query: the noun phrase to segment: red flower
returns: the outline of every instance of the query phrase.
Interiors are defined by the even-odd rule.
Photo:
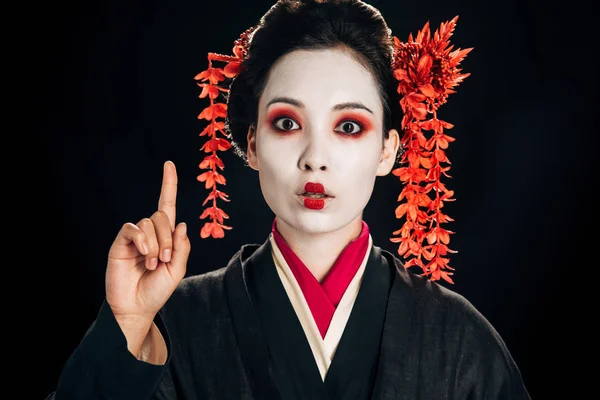
[[[216,203],[217,199],[229,201],[228,194],[217,189],[217,184],[226,185],[226,178],[216,170],[224,170],[224,164],[217,154],[218,151],[225,151],[232,147],[225,132],[225,123],[216,119],[227,117],[227,104],[215,101],[221,93],[228,92],[228,89],[217,85],[226,79],[234,77],[240,70],[241,62],[238,58],[209,53],[209,66],[207,70],[196,75],[195,79],[209,83],[198,83],[199,87],[203,87],[199,98],[209,98],[210,102],[208,107],[204,108],[197,118],[210,122],[199,135],[210,137],[199,150],[208,154],[199,165],[199,169],[207,169],[209,170],[197,176],[197,180],[205,183],[205,189],[212,189],[208,196],[203,203],[204,207],[210,200],[213,204],[201,214],[200,219],[211,218],[212,222],[206,222],[202,228],[200,234],[202,238],[212,237],[217,238],[224,238],[224,229],[233,229],[223,224],[224,219],[229,217],[224,211],[217,207]],[[224,69],[212,68],[212,61],[224,61],[228,63]],[[217,137],[219,132],[225,137]]]
[[[213,103],[211,98],[211,106],[207,107],[198,115],[198,119],[205,119],[209,121],[212,121],[217,118],[225,118],[227,115],[227,105],[222,103]]]
[[[223,74],[223,70],[220,68],[213,68],[209,63],[209,68],[196,75],[194,79],[204,81],[209,80],[210,84],[215,85],[224,80],[225,78]]]
[[[208,168],[212,170],[216,170],[215,166],[216,167],[218,167],[222,170],[224,169],[224,165],[221,159],[215,154],[211,154],[210,156],[205,157],[205,159],[200,163],[199,168],[203,169],[207,169]]]
[[[199,94],[199,98],[203,98],[207,96],[208,95],[211,99],[215,99],[218,97],[219,93],[219,89],[217,86],[210,84],[199,84],[198,86],[202,87],[203,89],[200,95]]]
[[[206,126],[204,130],[200,133],[200,136],[209,135],[212,137],[215,133],[215,130],[219,131],[225,135],[226,137],[226,134],[224,130],[225,125],[223,121],[212,121],[211,123]]]
[[[216,189],[215,182],[223,185],[227,184],[224,176],[213,170],[212,171],[208,171],[201,174],[196,179],[201,182],[205,182],[205,188],[208,189],[215,187],[215,191]]]
[[[221,191],[217,190],[213,191],[212,190],[202,204],[204,206],[209,201],[214,199],[218,197],[224,201],[229,202],[230,200],[227,194]]]
[[[224,69],[224,75],[229,78],[232,78],[238,75],[241,69],[241,62],[230,62]]]
[[[456,26],[458,16],[449,21],[441,24],[439,29],[431,35],[428,21],[415,38],[411,34],[405,44],[394,36],[395,47],[393,68],[395,77],[398,81],[398,92],[402,97],[400,102],[404,115],[401,126],[403,133],[401,142],[405,150],[400,163],[407,165],[392,171],[405,185],[397,201],[407,201],[397,206],[395,214],[398,219],[406,216],[404,226],[392,234],[401,236],[389,240],[399,244],[398,254],[406,257],[415,256],[404,264],[406,268],[417,266],[432,280],[443,279],[451,284],[452,269],[449,265],[449,259],[441,256],[457,252],[448,248],[451,231],[444,229],[439,225],[452,221],[451,217],[441,212],[444,202],[453,201],[453,191],[447,189],[440,179],[442,175],[449,177],[450,163],[445,151],[454,138],[444,133],[444,129],[451,129],[453,125],[437,118],[437,111],[447,100],[449,94],[456,93],[453,89],[470,74],[462,74],[459,64],[473,48],[452,50],[449,40]],[[431,137],[427,139],[422,131],[432,131]],[[426,265],[422,259],[430,260]]]
[[[200,234],[201,238],[211,237],[216,238],[224,238],[224,231],[233,228],[223,225],[224,219],[229,219],[228,215],[216,205],[216,200],[230,201],[226,193],[217,189],[217,184],[226,185],[226,179],[217,169],[222,171],[226,167],[216,152],[229,150],[232,146],[225,131],[225,124],[224,120],[227,116],[227,103],[216,101],[220,95],[229,91],[228,87],[220,86],[225,80],[233,78],[239,74],[243,66],[243,61],[247,57],[250,36],[254,28],[250,28],[240,35],[239,39],[234,42],[233,56],[212,53],[208,54],[208,69],[199,73],[194,78],[202,89],[199,98],[209,98],[209,105],[201,111],[197,118],[209,121],[208,125],[201,131],[200,136],[208,136],[208,139],[200,149],[205,153],[209,153],[199,165],[199,169],[209,169],[196,177],[199,182],[205,182],[205,188],[212,190],[202,204],[203,206],[212,201],[212,205],[201,214],[200,219],[211,218],[212,222],[206,222],[202,228]],[[217,68],[212,65],[213,61],[227,63],[223,68]],[[224,137],[217,137],[218,132]]]
[[[213,138],[206,142],[201,148],[204,152],[214,152],[218,150],[223,151],[227,150],[231,147],[231,143],[225,139],[213,137]]]
[[[216,239],[224,237],[224,229],[230,230],[233,228],[214,222],[208,222],[202,227],[200,236],[204,239],[210,236]]]
[[[229,217],[224,211],[219,208],[215,206],[208,208],[204,210],[203,214],[200,217],[200,219],[203,219],[207,217],[211,217],[214,221],[215,220],[219,222],[219,224],[223,224],[224,219],[228,219]]]

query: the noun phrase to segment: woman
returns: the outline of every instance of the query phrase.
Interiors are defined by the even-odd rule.
[[[450,280],[447,264],[423,269],[431,279],[407,271],[408,263],[374,245],[362,213],[372,193],[376,177],[389,174],[406,144],[397,131],[419,112],[420,94],[401,110],[398,86],[404,76],[391,68],[395,57],[392,37],[379,11],[359,1],[280,1],[236,43],[235,56],[212,56],[229,63],[224,72],[233,79],[226,108],[215,104],[221,89],[202,83],[212,107],[201,116],[209,120],[207,157],[201,166],[209,170],[198,177],[212,190],[207,200],[213,203],[202,216],[211,218],[201,235],[222,237],[226,215],[215,203],[228,197],[215,188],[221,178],[216,150],[229,148],[229,142],[217,138],[215,131],[226,128],[237,151],[258,174],[264,198],[275,215],[271,233],[262,245],[244,245],[225,268],[184,279],[190,246],[185,223],[176,223],[177,174],[173,163],[165,163],[158,211],[135,224],[125,223],[110,248],[106,276],[106,299],[93,325],[65,365],[52,399],[439,399],[529,399],[520,373],[502,339],[484,317],[463,297],[433,282],[436,278]],[[415,253],[433,250],[415,247],[415,236],[404,235],[398,241]],[[198,79],[216,84],[221,80],[220,71],[209,68]],[[216,122],[217,115],[226,116],[226,125]],[[434,114],[437,105],[429,103],[427,111]],[[432,89],[422,85],[423,94]],[[416,224],[419,218],[406,216]]]

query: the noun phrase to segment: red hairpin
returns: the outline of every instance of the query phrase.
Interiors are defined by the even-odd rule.
[[[204,98],[208,96],[210,102],[209,106],[203,109],[197,117],[210,122],[200,134],[200,136],[208,135],[209,139],[200,150],[207,154],[198,168],[209,170],[197,176],[197,180],[205,183],[205,188],[212,190],[202,204],[204,206],[211,200],[211,206],[205,209],[199,219],[211,218],[211,222],[206,222],[201,230],[200,237],[205,238],[211,236],[215,238],[224,238],[224,230],[230,230],[233,228],[224,224],[224,219],[230,218],[221,208],[217,207],[217,198],[227,202],[231,201],[226,193],[217,189],[217,184],[226,185],[226,179],[217,169],[224,170],[224,165],[217,152],[228,150],[232,146],[224,129],[225,124],[224,120],[227,116],[227,103],[217,101],[221,93],[227,93],[229,89],[220,85],[228,78],[233,78],[239,74],[242,64],[248,54],[248,47],[250,36],[254,28],[250,28],[240,35],[239,39],[234,42],[233,56],[212,53],[208,53],[208,69],[196,75],[194,79],[199,81],[198,86],[203,88],[198,98]],[[225,62],[225,68],[212,67],[212,61]],[[219,137],[216,133],[221,133],[224,137]]]
[[[391,238],[391,242],[400,243],[398,254],[407,258],[412,255],[412,259],[405,263],[405,267],[418,266],[432,281],[442,279],[450,283],[453,268],[449,266],[448,253],[457,253],[447,247],[452,231],[442,228],[441,224],[454,220],[442,212],[444,202],[454,201],[454,192],[448,189],[440,180],[442,175],[449,177],[450,162],[445,151],[454,138],[444,133],[444,129],[451,129],[453,125],[438,118],[437,109],[446,102],[449,94],[456,92],[452,89],[471,74],[462,74],[458,65],[473,48],[452,50],[453,46],[448,44],[455,28],[458,15],[450,21],[442,24],[432,37],[428,21],[413,41],[412,33],[405,44],[394,36],[395,47],[393,67],[395,77],[399,81],[398,92],[402,97],[400,101],[404,114],[401,126],[403,133],[401,142],[405,150],[399,163],[408,165],[391,171],[403,182],[404,187],[397,200],[406,202],[396,207],[395,214],[398,219],[406,215],[406,220],[401,229],[393,232],[399,238]],[[427,138],[422,131],[432,131],[431,137]],[[428,194],[433,191],[433,200]],[[423,258],[429,261],[426,265]]]

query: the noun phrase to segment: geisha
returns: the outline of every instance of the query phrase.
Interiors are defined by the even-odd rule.
[[[405,44],[394,37],[378,10],[359,0],[280,0],[235,43],[233,55],[210,54],[208,69],[197,76],[204,97],[211,103],[201,116],[210,122],[205,131],[208,149],[200,179],[211,190],[202,237],[223,238],[226,214],[214,204],[228,198],[218,187],[222,162],[217,152],[232,147],[248,166],[257,172],[263,197],[276,217],[263,245],[244,244],[227,265],[200,275],[185,277],[190,245],[186,224],[176,220],[177,176],[175,165],[166,161],[158,209],[151,217],[123,225],[110,249],[106,275],[106,298],[96,319],[64,367],[52,399],[366,399],[530,399],[520,373],[500,335],[469,301],[435,281],[452,279],[444,239],[442,204],[452,196],[438,180],[444,174],[445,146],[451,138],[443,133],[451,124],[435,118],[435,112],[465,75],[457,66],[469,50],[450,50],[448,43],[456,19],[442,25],[434,35],[427,26]],[[400,236],[398,256],[375,244],[362,213],[371,196],[377,177],[393,173],[404,179],[406,204],[399,206],[396,214],[408,220]],[[429,217],[419,206],[434,211],[436,224],[425,224]],[[399,255],[411,253],[418,256],[406,263]],[[422,267],[422,275],[408,270],[409,266]],[[423,131],[434,131],[435,139],[427,140]],[[227,63],[223,69],[214,65],[219,61]],[[408,167],[394,169],[403,160]]]

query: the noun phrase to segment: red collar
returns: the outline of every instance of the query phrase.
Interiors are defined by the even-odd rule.
[[[315,277],[289,246],[277,230],[275,218],[272,225],[272,232],[277,245],[295,277],[303,293],[321,334],[324,339],[336,308],[351,281],[360,267],[368,248],[369,238],[369,227],[363,220],[361,233],[345,247],[326,276],[320,284]]]

